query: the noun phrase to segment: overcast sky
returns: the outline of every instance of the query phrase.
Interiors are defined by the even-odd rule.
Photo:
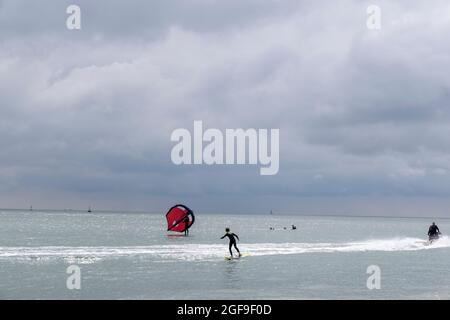
[[[109,1],[0,0],[0,207],[86,208],[90,205],[96,209],[164,211],[175,203],[185,203],[198,212],[269,212],[407,215],[450,215],[450,26],[450,2],[446,0],[375,1],[207,0]],[[175,166],[170,159],[172,131],[178,128],[193,129],[193,120],[202,120],[205,128],[280,128],[280,170],[276,176],[261,176],[256,166]],[[82,30],[68,30],[66,9],[69,4],[78,4],[82,11]],[[366,9],[371,3],[381,7],[381,30],[368,30]]]

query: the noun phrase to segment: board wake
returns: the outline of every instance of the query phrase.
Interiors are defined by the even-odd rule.
[[[206,260],[212,261],[223,260],[226,252],[223,244],[181,244],[138,246],[36,246],[15,247],[0,246],[0,264],[3,259],[37,262],[41,263],[48,260],[63,259],[69,261],[81,261],[85,263],[94,263],[103,259],[113,259],[140,256],[160,261],[175,260],[189,261]],[[249,251],[243,253],[243,257],[248,255],[255,256],[291,255],[299,254],[326,253],[372,252],[376,251],[387,252],[394,252],[441,249],[450,249],[450,237],[444,235],[430,245],[426,245],[427,239],[403,237],[384,239],[373,239],[356,242],[304,243],[254,243],[240,244],[244,249]]]

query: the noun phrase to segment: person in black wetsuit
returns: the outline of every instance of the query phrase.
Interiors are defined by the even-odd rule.
[[[189,233],[189,219],[190,218],[186,217],[183,222],[184,222],[185,228],[185,235],[186,237]]]
[[[428,233],[429,239],[430,241],[433,240],[437,239],[441,233],[437,225],[436,225],[434,221],[431,226],[430,225]]]
[[[236,244],[236,239],[239,240],[239,238],[236,234],[232,233],[231,233],[229,228],[226,228],[225,231],[226,231],[225,235],[220,238],[223,239],[226,237],[228,237],[230,241],[229,244],[229,251],[231,255],[233,258],[232,245],[237,251],[240,258],[241,254]]]

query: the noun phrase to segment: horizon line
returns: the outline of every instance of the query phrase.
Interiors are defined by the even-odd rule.
[[[374,215],[338,214],[326,214],[316,213],[318,214],[311,213],[305,214],[300,212],[296,213],[292,212],[277,212],[273,214],[269,213],[243,212],[245,213],[221,212],[208,212],[205,214],[241,215],[256,215],[279,216],[293,216],[293,215],[305,217],[320,217],[355,218],[397,218],[406,219],[410,218],[421,219],[450,219],[450,217],[438,216],[416,216],[394,215],[390,216],[384,215]],[[133,210],[109,209],[105,209],[95,210],[91,208],[91,212],[85,209],[60,209],[38,208],[0,208],[0,211],[13,211],[36,212],[43,212],[47,211],[56,212],[71,212],[96,214],[94,212],[103,213],[119,213],[142,214],[156,214],[161,213],[155,211]],[[165,210],[161,212],[165,214]],[[204,214],[206,213],[197,213],[198,214]]]

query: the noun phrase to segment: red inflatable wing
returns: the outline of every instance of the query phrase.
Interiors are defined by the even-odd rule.
[[[191,227],[195,220],[195,217],[193,211],[187,207],[179,204],[170,208],[166,215],[168,226],[167,231],[184,232]]]

